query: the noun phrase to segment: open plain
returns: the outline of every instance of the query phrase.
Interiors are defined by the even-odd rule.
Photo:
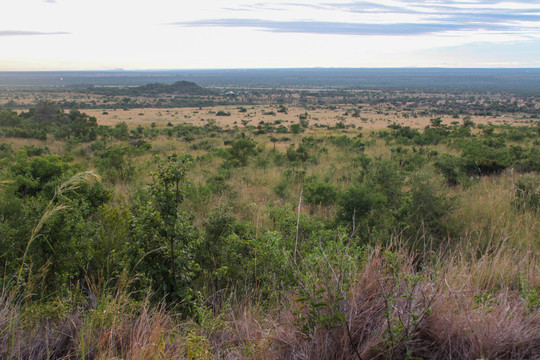
[[[0,89],[0,253],[5,279],[0,298],[0,358],[66,358],[247,359],[447,359],[534,359],[540,351],[540,108],[539,98],[529,92],[450,89],[371,89],[336,87],[201,86],[182,80],[171,84],[153,83],[139,86]]]

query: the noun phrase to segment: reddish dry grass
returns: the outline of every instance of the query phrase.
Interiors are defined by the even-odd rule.
[[[94,309],[78,308],[62,320],[29,323],[21,306],[4,292],[0,298],[0,359],[82,359],[126,359],[364,359],[404,359],[408,355],[425,359],[536,359],[540,353],[540,308],[527,302],[523,292],[501,284],[478,286],[474,271],[462,284],[455,279],[466,272],[466,263],[453,257],[419,271],[413,256],[397,250],[397,262],[392,262],[383,251],[373,251],[360,271],[354,275],[352,287],[341,297],[330,292],[339,290],[340,284],[333,280],[328,281],[324,297],[330,306],[320,308],[320,315],[342,312],[345,320],[327,326],[315,323],[301,331],[301,325],[309,316],[310,307],[302,308],[294,293],[283,294],[281,305],[269,309],[260,305],[253,294],[215,313],[201,307],[198,322],[180,322],[163,305],[155,307],[146,302],[133,311],[128,304],[127,295],[117,294],[111,298],[102,297],[103,304]],[[495,266],[506,266],[511,274],[517,266],[526,274],[538,272],[537,264],[531,261],[528,266],[522,262],[509,263],[510,257],[492,257]],[[104,309],[115,313],[102,322]],[[533,276],[526,280],[533,284],[537,279]],[[538,291],[533,290],[532,296],[539,296]]]
[[[345,313],[346,322],[337,327],[319,330],[311,337],[300,334],[294,324],[299,319],[290,312],[277,331],[276,340],[283,349],[282,358],[291,359],[404,359],[408,354],[425,359],[535,359],[540,353],[540,308],[529,309],[520,295],[507,289],[495,290],[489,293],[478,292],[477,289],[458,290],[450,288],[444,280],[444,276],[435,281],[425,276],[415,285],[406,281],[396,281],[390,276],[382,256],[378,254],[370,259],[349,297],[339,308]],[[410,256],[402,261],[401,274],[415,275]],[[398,331],[396,326],[403,323],[403,328]],[[412,318],[413,314],[418,317],[415,322]],[[386,302],[388,298],[392,299],[391,303]]]

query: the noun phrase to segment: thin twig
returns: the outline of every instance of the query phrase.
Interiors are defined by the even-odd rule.
[[[294,262],[296,263],[297,250],[299,234],[300,213],[301,209],[302,197],[303,189],[301,189],[299,200],[297,216],[296,235],[295,241],[294,258]]]

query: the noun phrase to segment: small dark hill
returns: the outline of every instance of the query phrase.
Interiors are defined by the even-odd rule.
[[[211,95],[215,93],[214,91],[201,87],[193,82],[182,80],[169,85],[170,84],[158,83],[152,83],[136,87],[118,88],[110,88],[106,87],[102,88],[95,88],[91,89],[91,92],[100,94],[109,95],[141,96],[155,96],[163,94],[190,95]]]
[[[207,95],[212,93],[212,91],[201,87],[195,83],[183,80],[174,83],[170,85],[159,83],[154,83],[141,86],[130,89],[142,95],[147,94],[151,95],[164,93],[171,94],[194,95]]]

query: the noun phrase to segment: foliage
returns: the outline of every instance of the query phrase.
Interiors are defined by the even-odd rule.
[[[188,183],[187,172],[192,162],[191,156],[171,154],[166,161],[158,161],[158,170],[153,176],[153,182],[150,187],[147,201],[142,200],[134,210],[130,225],[130,235],[132,239],[129,259],[132,264],[132,269],[143,275],[143,279],[149,281],[153,289],[170,300],[189,300],[192,295],[190,285],[195,265],[193,258],[193,247],[196,241],[196,236],[189,217],[179,208],[186,197]]]
[[[305,145],[301,144],[295,149],[293,145],[292,145],[287,149],[286,156],[289,161],[293,163],[296,162],[305,162],[309,160],[310,158],[307,147]]]
[[[359,225],[361,220],[370,216],[371,211],[377,207],[387,204],[387,200],[383,194],[375,191],[366,184],[358,184],[345,190],[339,201],[338,220],[347,224]]]
[[[462,150],[463,165],[462,166],[466,174],[470,176],[474,175],[478,176],[487,175],[498,173],[510,166],[512,162],[512,157],[508,149],[504,148],[490,147],[476,140],[462,142],[461,146]]]
[[[34,138],[42,140],[46,139],[48,133],[52,133],[56,137],[60,139],[72,139],[78,142],[88,142],[97,139],[98,127],[96,118],[88,115],[77,110],[73,109],[67,114],[62,110],[58,108],[56,102],[45,100],[41,100],[27,112],[23,112],[18,115],[8,110],[0,110],[0,128],[4,128],[4,136],[13,137]]]
[[[310,178],[312,179],[308,179],[305,185],[304,192],[305,202],[309,204],[326,206],[334,204],[337,198],[337,192],[334,186],[327,180],[326,181],[315,178]]]
[[[205,231],[197,250],[197,261],[201,269],[201,275],[204,279],[205,283],[212,286],[211,293],[214,293],[222,289],[222,283],[224,280],[237,278],[238,274],[234,273],[238,271],[237,267],[238,255],[233,252],[233,247],[229,238],[233,233],[235,222],[235,218],[228,207],[222,206],[213,210],[203,224]]]
[[[452,199],[447,197],[441,190],[443,187],[435,182],[430,180],[431,175],[427,174],[421,174],[411,179],[411,189],[409,193],[410,202],[408,211],[407,228],[406,232],[411,239],[416,239],[423,238],[425,247],[425,242],[429,242],[435,239],[443,239],[451,234],[447,222],[447,218],[452,208]]]
[[[231,161],[232,165],[237,167],[246,166],[250,157],[251,157],[257,153],[257,143],[251,138],[248,137],[237,140],[231,144],[231,148],[229,149],[229,153],[231,157]]]
[[[97,152],[96,162],[99,170],[105,178],[113,182],[130,180],[133,176],[135,172],[135,168],[130,156],[130,148],[125,146],[118,145],[114,145]]]
[[[464,182],[464,176],[461,172],[462,163],[461,159],[455,156],[448,154],[443,154],[437,158],[434,163],[435,167],[439,170],[446,179],[449,185],[454,186]]]

